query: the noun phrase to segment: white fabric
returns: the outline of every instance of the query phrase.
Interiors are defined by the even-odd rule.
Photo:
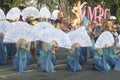
[[[18,21],[21,13],[21,12],[19,8],[15,7],[13,8],[11,8],[8,12],[6,16],[6,19],[16,20],[17,19]]]
[[[34,7],[25,7],[27,8],[23,9],[21,14],[25,20],[27,18],[28,14],[33,14],[34,16],[34,18],[39,18],[40,17],[40,13],[39,10]]]
[[[21,27],[19,26],[24,27],[29,27],[27,28],[31,27],[32,29],[32,25],[29,24],[25,22],[21,21],[17,21],[10,24],[14,25],[12,26],[15,27]]]
[[[40,17],[45,18],[51,18],[51,14],[49,10],[50,9],[45,8],[47,7],[42,7],[40,10]]]
[[[48,29],[43,29],[43,30],[39,32],[40,39],[41,41],[49,43],[54,40],[57,42],[59,47],[70,48],[71,44],[71,42],[68,36],[65,32],[62,31],[57,29],[53,29],[47,28]]]
[[[107,45],[112,46],[114,43],[114,38],[111,32],[107,31],[106,31],[102,33],[97,40],[95,46],[95,48],[103,48],[105,44],[109,44]]]
[[[55,28],[53,25],[47,22],[40,22],[36,24],[35,27],[37,30],[41,31],[42,29],[51,28]]]
[[[79,43],[81,47],[87,47],[92,46],[92,42],[88,34],[87,33],[86,29],[84,28],[86,27],[83,27],[79,28],[76,30],[69,32],[68,35],[71,40],[72,44],[77,43]]]
[[[9,29],[9,32],[8,30],[5,36],[3,41],[6,43],[15,43],[20,39],[24,39],[28,42],[34,41],[38,40],[38,36],[39,37],[36,32],[35,29],[34,29],[28,24],[24,22],[23,23],[21,22],[17,23],[13,23],[13,27]],[[22,24],[21,25],[21,23],[22,23]]]
[[[0,32],[4,33],[2,34],[6,34],[6,33],[12,26],[12,24],[10,22],[6,21],[0,21]]]
[[[52,17],[51,18],[55,20],[58,19],[58,13],[61,11],[57,10],[54,10],[52,13]]]
[[[3,10],[1,8],[0,11],[0,20],[4,20],[5,19],[5,15]]]

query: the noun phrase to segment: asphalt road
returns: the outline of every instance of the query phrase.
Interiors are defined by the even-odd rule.
[[[24,73],[18,73],[14,70],[13,70],[10,62],[6,65],[0,65],[0,80],[120,80],[120,72],[118,71],[111,70],[110,72],[99,72],[95,70],[91,69],[93,68],[93,64],[92,66],[93,62],[92,59],[89,59],[87,64],[83,66],[82,65],[82,70],[79,72],[72,72],[67,70],[66,67],[66,58],[65,60],[66,55],[63,53],[65,53],[64,49],[62,52],[58,51],[62,54],[57,55],[57,65],[55,66],[56,72],[50,73],[44,72],[40,72],[37,70],[37,66],[36,63],[31,64],[28,68]]]
[[[93,62],[90,61],[86,64],[88,65],[82,66],[82,70],[79,72],[72,72],[67,70],[66,68],[66,64],[64,64],[56,65],[56,72],[50,73],[44,72],[40,72],[37,70],[37,66],[36,64],[32,64],[27,70],[26,69],[24,73],[19,73],[15,72],[11,67],[4,66],[7,68],[0,69],[0,80],[120,80],[120,72],[112,70],[109,72],[99,72],[95,70],[92,69],[92,67],[93,67],[91,63]]]

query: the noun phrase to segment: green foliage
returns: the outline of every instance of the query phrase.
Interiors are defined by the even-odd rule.
[[[11,9],[13,7],[19,7],[22,2],[22,0],[15,0],[11,3],[13,4],[10,4]]]
[[[15,7],[19,7],[22,2],[22,0],[5,0],[4,3],[4,5],[9,5],[10,8]]]
[[[116,10],[116,14],[115,14],[117,17],[119,24],[120,22],[120,0],[116,0],[114,1],[116,6],[117,6]]]
[[[49,8],[51,12],[54,10],[55,5],[59,4],[58,3],[57,1],[59,0],[49,0],[39,1],[41,0],[37,1],[40,2],[42,4],[46,4]]]
[[[117,10],[116,14],[119,24],[120,22],[120,6]]]
[[[117,17],[119,24],[120,22],[120,0],[105,0],[106,2],[106,6],[110,8],[111,10],[111,15],[115,15]]]

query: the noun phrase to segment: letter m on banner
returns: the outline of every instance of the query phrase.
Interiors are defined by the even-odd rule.
[[[91,7],[88,6],[87,17],[89,21],[92,21],[94,18],[94,16],[96,12],[95,13],[96,10],[95,6],[93,10],[92,11]]]

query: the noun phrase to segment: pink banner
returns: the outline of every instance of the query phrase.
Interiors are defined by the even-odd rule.
[[[110,13],[110,9],[103,9],[101,6],[92,8],[89,6],[87,8],[87,17],[89,21],[97,20],[106,19],[106,17],[108,13],[109,11]]]

